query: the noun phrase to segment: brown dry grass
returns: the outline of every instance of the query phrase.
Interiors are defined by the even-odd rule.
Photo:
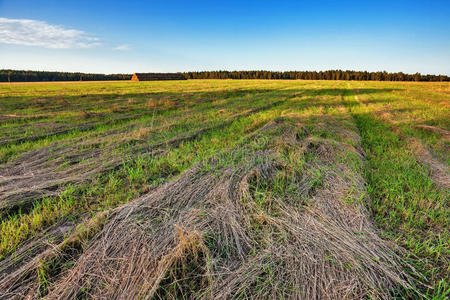
[[[62,264],[62,262],[76,258],[76,254],[84,247],[86,242],[90,239],[102,228],[111,211],[104,211],[81,223],[69,234],[73,227],[71,224],[60,224],[54,227],[41,238],[30,241],[27,245],[6,260],[2,261],[0,267],[0,273],[3,277],[0,281],[0,299],[29,299],[40,298],[41,294],[46,292],[47,278],[42,278],[50,265],[55,263]],[[48,242],[51,235],[53,243]]]
[[[141,127],[139,128],[134,130],[131,135],[132,135],[133,139],[137,139],[137,140],[141,139],[146,136],[151,132],[150,128],[146,127]]]

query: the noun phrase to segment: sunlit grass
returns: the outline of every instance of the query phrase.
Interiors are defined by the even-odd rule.
[[[74,147],[56,170],[71,170],[70,154],[79,150],[104,149],[94,160],[101,163],[114,156],[122,162],[111,170],[101,171],[93,178],[81,183],[75,182],[59,187],[57,196],[36,198],[31,206],[11,211],[2,219],[0,229],[0,259],[4,259],[29,239],[40,235],[46,229],[65,220],[79,221],[83,218],[118,206],[149,192],[157,186],[181,174],[195,164],[206,160],[246,142],[246,137],[269,122],[283,116],[294,116],[302,121],[303,130],[313,136],[347,143],[361,149],[365,159],[365,165],[356,164],[353,155],[340,157],[339,161],[361,171],[365,176],[370,202],[364,204],[370,209],[374,223],[381,229],[383,237],[394,241],[407,250],[405,257],[425,275],[429,283],[438,287],[431,295],[443,296],[448,291],[449,257],[449,191],[434,182],[432,168],[421,160],[411,147],[412,140],[429,150],[436,162],[450,167],[449,142],[439,133],[422,130],[415,125],[425,124],[450,131],[450,104],[448,83],[346,82],[334,81],[195,80],[179,82],[132,82],[68,84],[0,85],[0,163],[0,170],[6,174],[9,166],[25,155],[46,148],[50,154],[58,148]],[[287,174],[280,173],[276,179],[274,193],[292,193],[295,189]],[[332,122],[323,121],[331,117],[339,120],[342,128],[356,128],[360,137],[335,135]],[[284,160],[296,166],[291,172],[301,173],[308,157],[298,157],[287,151]],[[322,172],[308,174],[310,189],[319,188],[323,182]],[[264,186],[256,186],[256,200],[261,205],[265,205],[267,197]],[[59,132],[54,128],[61,125],[68,130]],[[76,127],[93,123],[82,130]],[[83,160],[75,164],[82,165],[90,160]],[[48,155],[48,160],[61,158]]]

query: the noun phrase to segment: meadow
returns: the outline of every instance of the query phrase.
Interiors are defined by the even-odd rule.
[[[0,299],[75,298],[137,299],[246,298],[264,299],[285,298],[379,299],[404,298],[446,299],[449,295],[450,145],[450,82],[313,81],[309,80],[187,80],[160,82],[93,82],[0,84]]]

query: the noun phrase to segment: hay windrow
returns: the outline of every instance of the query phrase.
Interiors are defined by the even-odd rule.
[[[341,159],[351,155],[352,159],[361,160],[361,156],[352,145],[345,146],[334,141],[305,136],[298,121],[285,118],[268,124],[249,138],[246,144],[193,167],[176,179],[121,207],[90,243],[72,268],[63,273],[49,287],[47,299],[84,297],[110,299],[157,298],[251,298],[255,299],[280,297],[334,299],[373,297],[390,299],[394,290],[412,288],[414,270],[403,262],[395,252],[402,251],[378,237],[377,231],[371,223],[365,207],[366,195],[364,181],[360,174],[361,170],[343,163]],[[307,157],[303,166],[294,165],[292,158]]]
[[[70,223],[60,224],[55,225],[42,234],[42,237],[29,241],[15,253],[4,260],[0,262],[0,299],[26,299],[39,298],[46,294],[51,277],[57,277],[60,271],[68,267],[64,264],[70,263],[78,257],[88,240],[101,230],[107,219],[114,214],[114,210],[102,212],[82,222],[76,226]]]

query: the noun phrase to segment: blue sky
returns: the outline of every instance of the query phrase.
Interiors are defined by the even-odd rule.
[[[114,1],[0,0],[0,68],[116,73],[218,70],[317,70],[338,69],[402,71],[408,73],[415,72],[450,75],[450,1],[311,1],[148,1]]]

